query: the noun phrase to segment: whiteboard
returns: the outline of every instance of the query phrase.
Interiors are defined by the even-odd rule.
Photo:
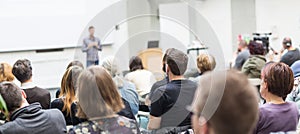
[[[88,23],[95,15],[119,0],[46,0],[0,0],[0,51],[8,51],[29,50],[50,48],[75,46],[80,45],[78,42],[81,33],[87,31],[85,28]],[[113,42],[111,37],[106,39],[108,41],[102,42]]]

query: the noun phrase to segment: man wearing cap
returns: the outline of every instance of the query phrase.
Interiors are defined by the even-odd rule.
[[[282,62],[290,66],[295,62],[295,61],[300,60],[300,53],[299,49],[292,46],[292,43],[291,38],[287,37],[285,37],[282,43],[283,47],[283,48],[280,53],[282,55],[285,49],[286,49],[289,51],[281,57],[280,62]]]

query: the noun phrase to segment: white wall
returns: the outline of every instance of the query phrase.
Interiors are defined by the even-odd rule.
[[[229,63],[232,58],[232,52],[233,54],[232,47],[232,36],[231,15],[231,0],[207,0],[205,1],[199,1],[194,4],[196,5],[191,5],[204,17],[197,17],[196,22],[196,28],[197,28],[196,32],[199,33],[205,37],[203,40],[207,45],[210,49],[209,48],[210,53],[212,53],[216,56],[218,56],[217,61],[218,63],[222,64],[222,68],[223,68],[224,64],[227,68]],[[211,39],[211,38],[215,38],[215,36],[209,36],[205,34],[206,30],[210,30],[211,27],[213,31],[215,32],[210,34],[215,35],[216,35],[217,41],[215,39]],[[206,25],[203,26],[203,22],[204,22],[203,18],[207,21],[210,27]],[[223,50],[220,51],[218,49],[219,47]],[[220,42],[220,46],[217,46],[215,45],[219,45]],[[201,35],[200,38],[201,40]]]
[[[279,51],[281,47],[281,43],[284,37],[289,36],[292,38],[293,44],[299,46],[300,42],[300,7],[299,9],[300,1],[298,0],[256,0],[256,5],[257,31],[262,32],[273,32],[273,40],[271,40],[271,46],[278,50]]]
[[[61,79],[69,62],[73,61],[74,57],[75,49],[73,48],[69,48],[71,49],[66,49],[63,51],[47,53],[37,53],[34,51],[15,52],[13,53],[2,53],[0,54],[1,58],[0,62],[6,62],[12,65],[19,59],[23,59],[25,58],[30,60],[32,64],[33,70],[33,80],[37,85],[41,87],[46,88],[60,87],[60,85]]]

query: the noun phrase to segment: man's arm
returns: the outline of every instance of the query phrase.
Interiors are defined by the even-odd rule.
[[[150,130],[159,129],[161,126],[161,117],[163,114],[163,107],[164,107],[163,105],[165,101],[164,97],[163,96],[164,92],[159,88],[156,92],[154,92],[153,96],[150,101],[152,102],[151,104],[151,108],[148,126],[149,131]]]
[[[102,47],[100,39],[98,39],[97,45],[97,49],[100,51],[102,51]]]
[[[88,44],[86,42],[84,38],[82,48],[82,52],[87,52],[88,48]]]
[[[161,121],[161,117],[157,117],[150,115],[149,120],[148,126],[146,127],[150,130],[153,130],[161,128],[160,127]]]

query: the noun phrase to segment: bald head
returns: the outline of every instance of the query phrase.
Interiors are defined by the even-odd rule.
[[[290,37],[286,37],[284,38],[282,43],[284,48],[288,48],[292,46],[292,41]]]

